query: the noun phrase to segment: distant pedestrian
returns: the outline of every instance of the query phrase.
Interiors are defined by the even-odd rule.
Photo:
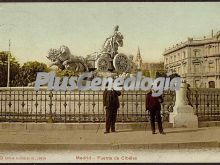
[[[150,114],[150,118],[152,134],[156,134],[155,129],[155,118],[156,118],[158,123],[158,127],[160,134],[165,134],[165,132],[163,130],[161,118],[161,103],[163,102],[163,98],[162,96],[154,97],[152,95],[152,91],[150,91],[146,96],[146,102],[145,100],[146,110],[149,110]]]
[[[190,84],[187,83],[186,85],[187,85],[186,95],[188,103],[188,106],[189,104],[192,108],[193,106],[191,100],[191,98],[192,92],[190,88]]]
[[[103,104],[105,108],[106,112],[106,129],[104,133],[107,134],[105,133],[110,133],[110,128],[112,133],[116,131],[115,129],[115,125],[117,114],[118,108],[120,107],[118,95],[119,97],[121,94],[121,92],[120,91],[110,90],[105,90],[103,94]]]

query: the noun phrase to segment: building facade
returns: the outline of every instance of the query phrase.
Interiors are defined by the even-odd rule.
[[[215,34],[216,35],[211,34],[211,37],[207,38],[199,39],[188,38],[186,42],[179,44],[177,44],[171,48],[165,50],[163,54],[164,58],[164,67],[167,72],[176,73],[186,80],[192,87],[209,88],[220,88],[220,31]]]
[[[149,76],[155,78],[156,78],[156,74],[157,72],[162,73],[164,73],[164,62],[157,62],[151,63],[153,62],[149,63],[151,62],[146,63],[148,62],[142,64],[142,68],[141,70],[145,71],[149,71]]]

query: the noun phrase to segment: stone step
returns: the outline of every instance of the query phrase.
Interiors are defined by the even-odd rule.
[[[30,150],[28,151],[35,150],[40,150],[42,153],[42,150],[58,150],[56,151],[65,150],[114,150],[135,149],[165,149],[163,150],[172,149],[200,149],[215,148],[219,148],[220,146],[220,142],[214,141],[208,141],[204,142],[192,142],[166,143],[162,143],[142,144],[134,144],[136,143],[130,144],[112,144],[108,143],[102,144],[97,143],[97,144],[46,144],[37,144],[9,143],[8,144],[4,143],[0,143],[0,149],[3,150],[14,150],[12,151],[21,150]]]
[[[16,122],[8,123],[10,122],[1,122],[0,125],[0,129],[17,130],[49,130],[47,131],[54,130],[100,130],[105,128],[105,124],[104,122],[98,123],[45,123],[36,123],[30,122],[26,123]],[[149,122],[137,122],[121,123],[117,122],[119,123],[116,123],[116,128],[119,129],[139,130],[149,130],[152,128],[151,127]],[[199,122],[199,127],[211,127],[220,126],[220,121],[201,121],[203,122]],[[172,123],[166,122],[164,122],[163,125],[164,128],[173,128]],[[157,124],[156,122],[156,126],[157,128]]]
[[[25,123],[15,122],[11,123],[7,122],[3,122],[1,123],[0,124],[0,129],[20,130],[63,130],[96,130],[103,129],[105,128],[105,124],[104,122],[98,123]],[[141,130],[150,130],[151,128],[150,123],[148,122],[140,122],[132,123],[134,122],[130,123],[116,123],[116,128],[119,129]],[[164,122],[163,125],[164,128],[172,128],[172,124],[167,122]]]

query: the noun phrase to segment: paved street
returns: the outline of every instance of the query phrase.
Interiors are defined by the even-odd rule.
[[[40,130],[21,130],[17,131],[14,129],[0,129],[0,162],[124,162],[179,162],[180,159],[183,162],[220,162],[220,150],[219,146],[220,138],[220,127],[204,127],[199,129],[175,128],[166,128],[167,135],[159,135],[161,134],[152,135],[150,130],[145,131],[143,130],[136,131],[131,129],[120,129],[117,133],[103,134],[103,129],[100,129],[97,134],[95,129],[91,130],[81,130],[73,129],[50,131],[44,129]]]
[[[116,133],[104,134],[104,129],[94,130],[84,130],[78,129],[70,130],[72,129],[64,130],[44,130],[46,129],[38,130],[21,130],[17,131],[14,129],[0,129],[0,149],[14,149],[12,150],[21,149],[72,149],[76,150],[81,149],[135,149],[150,149],[152,148],[165,149],[174,148],[172,149],[185,148],[194,148],[219,147],[220,137],[220,127],[203,127],[198,129],[180,128],[166,128],[165,130],[167,134],[165,135],[158,134],[152,135],[150,130],[144,131],[144,130],[120,129]]]

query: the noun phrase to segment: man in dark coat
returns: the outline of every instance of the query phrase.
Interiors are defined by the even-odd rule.
[[[163,102],[163,98],[162,96],[154,97],[152,95],[152,91],[150,91],[146,96],[146,102],[145,100],[146,110],[149,110],[150,114],[151,125],[152,133],[152,134],[156,134],[155,129],[155,116],[156,118],[158,123],[158,127],[160,134],[165,134],[165,132],[163,130],[161,118],[161,112],[160,114],[161,109],[161,105],[159,105]]]
[[[119,97],[121,94],[121,92],[120,91],[110,90],[105,90],[103,94],[103,104],[106,110],[106,131],[104,132],[105,134],[110,132],[110,128],[111,128],[111,132],[115,132],[115,124],[117,115],[117,111],[120,106],[119,101],[118,95]]]

